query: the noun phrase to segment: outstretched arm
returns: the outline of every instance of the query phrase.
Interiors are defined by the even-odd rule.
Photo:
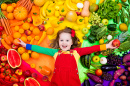
[[[58,49],[54,49],[42,47],[37,45],[33,45],[24,43],[21,39],[18,40],[20,40],[19,44],[26,48],[28,50],[30,50],[40,53],[52,56],[54,56],[55,53],[58,52]]]
[[[114,49],[118,47],[113,47],[112,44],[113,40],[107,44],[99,45],[95,45],[90,47],[76,48],[76,49],[80,56],[90,54],[94,52],[100,51],[108,49]]]

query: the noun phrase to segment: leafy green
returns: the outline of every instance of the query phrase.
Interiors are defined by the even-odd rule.
[[[3,3],[9,3],[7,4],[11,3],[15,3],[20,0],[0,0],[0,5]]]
[[[113,19],[118,15],[119,9],[119,5],[116,4],[118,4],[118,0],[117,2],[113,2],[112,0],[105,0],[103,3],[99,4],[99,8],[97,12],[99,14],[97,15],[101,15],[100,16],[103,20],[105,18],[109,20],[109,19]]]

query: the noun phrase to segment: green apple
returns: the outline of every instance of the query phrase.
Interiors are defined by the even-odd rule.
[[[103,19],[102,22],[104,25],[108,25],[109,22],[108,19]]]
[[[87,34],[89,31],[87,28],[83,28],[82,31],[83,34]]]
[[[99,62],[100,61],[100,57],[98,56],[94,56],[92,59],[93,62]]]

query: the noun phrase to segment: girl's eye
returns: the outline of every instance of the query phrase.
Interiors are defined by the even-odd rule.
[[[62,41],[64,40],[59,40]]]
[[[68,39],[67,42],[69,41]]]

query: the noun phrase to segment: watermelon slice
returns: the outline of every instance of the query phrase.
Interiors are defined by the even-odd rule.
[[[26,78],[24,82],[24,86],[41,86],[37,80],[31,77],[27,77],[29,78]]]
[[[18,52],[14,49],[9,49],[7,53],[7,59],[9,64],[12,68],[16,68],[20,66],[22,61],[20,56]]]

